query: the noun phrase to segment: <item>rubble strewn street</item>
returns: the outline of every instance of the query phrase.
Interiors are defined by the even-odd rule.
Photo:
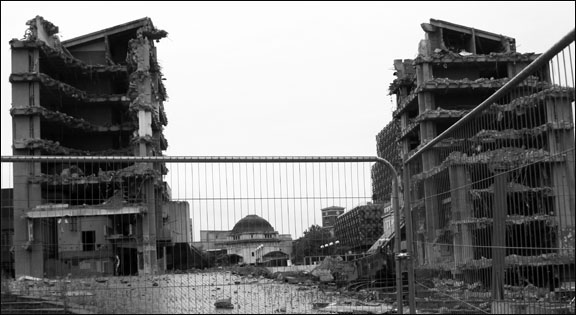
[[[64,299],[76,308],[101,313],[254,313],[260,314],[281,313],[334,313],[343,312],[384,313],[392,309],[392,305],[383,301],[367,301],[368,295],[363,292],[345,292],[342,288],[337,289],[335,285],[319,283],[318,279],[306,273],[270,273],[267,268],[248,267],[195,271],[189,273],[169,274],[152,276],[83,278],[76,279],[48,280],[29,278],[18,279],[10,283],[10,291],[15,294],[47,298],[53,300]]]

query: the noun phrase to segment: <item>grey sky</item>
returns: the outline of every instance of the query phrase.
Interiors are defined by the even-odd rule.
[[[420,25],[431,18],[444,20],[516,38],[518,52],[544,52],[575,26],[575,2],[548,2],[280,2],[207,3],[163,2],[1,2],[2,61],[1,155],[11,155],[12,131],[9,111],[11,104],[9,39],[23,37],[28,20],[39,14],[59,27],[61,41],[147,16],[151,18],[156,27],[167,31],[170,35],[158,43],[158,57],[162,67],[169,98],[165,105],[168,120],[165,135],[169,142],[168,155],[376,155],[375,135],[390,121],[394,103],[387,90],[393,79],[393,59],[415,58],[419,41],[425,37]],[[318,206],[312,205],[305,211],[315,211],[314,221],[319,218]],[[293,226],[279,232],[296,234]],[[275,226],[285,220],[279,218],[270,221]]]
[[[392,100],[387,94],[388,86],[393,79],[392,63],[394,59],[415,57],[419,40],[425,36],[419,24],[432,18],[444,20],[514,37],[521,52],[543,52],[575,26],[574,2],[365,2],[272,3],[154,2],[128,3],[40,2],[2,2],[2,97],[1,108],[2,126],[1,155],[11,155],[10,83],[10,52],[8,41],[12,38],[22,38],[26,29],[25,22],[38,14],[60,27],[60,37],[64,40],[147,16],[151,18],[157,27],[169,31],[169,36],[157,45],[169,98],[165,105],[169,123],[164,133],[169,142],[168,155],[375,155],[375,136],[391,118]]]

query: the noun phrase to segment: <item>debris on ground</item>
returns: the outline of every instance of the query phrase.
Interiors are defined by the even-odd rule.
[[[214,304],[216,308],[229,309],[233,309],[234,307],[234,306],[231,302],[231,298],[224,298],[226,299],[221,299],[217,300]]]
[[[390,310],[383,313],[384,314],[398,314],[398,308],[395,306],[393,306]],[[403,314],[410,314],[410,310],[408,306],[407,308],[406,305],[403,309]],[[420,314],[422,313],[418,310],[416,310],[416,314]],[[425,313],[423,314],[427,314],[429,313]],[[434,313],[436,312],[431,312]]]
[[[325,283],[326,282],[330,282],[334,280],[334,278],[331,271],[327,269],[323,269],[321,270],[313,271],[313,275],[317,276],[321,282]]]
[[[19,277],[18,277],[17,281],[41,281],[44,279],[35,277],[27,276],[21,276]]]
[[[236,275],[246,277],[259,277],[272,278],[272,273],[266,267],[246,265],[247,266],[232,266],[230,269],[231,273]]]
[[[64,295],[69,297],[88,296],[93,296],[94,294],[94,293],[87,291],[67,291],[69,292],[65,292]],[[59,291],[52,294],[55,295],[60,295]]]
[[[322,302],[315,302],[317,303],[312,303],[313,305],[313,309],[316,309],[323,308],[327,307],[330,303]]]
[[[298,284],[300,281],[296,278],[292,276],[286,276],[285,278],[284,276],[284,281],[291,284]]]
[[[291,284],[303,285],[308,286],[313,286],[317,278],[307,272],[299,271],[289,271],[285,272],[277,272],[272,275],[272,279],[275,279],[276,281],[283,282]]]
[[[325,303],[314,303],[314,309],[317,309],[318,311],[334,313],[350,313],[379,314],[383,314],[388,312],[392,310],[392,306],[387,304],[375,303],[368,303],[359,301],[349,300],[340,300],[342,301],[333,302],[323,307],[316,304],[327,304]]]
[[[344,261],[341,256],[327,256],[318,266],[311,271],[312,275],[319,278],[321,282],[329,282],[337,280],[340,281],[352,281],[358,279],[358,273],[356,267],[353,263]]]

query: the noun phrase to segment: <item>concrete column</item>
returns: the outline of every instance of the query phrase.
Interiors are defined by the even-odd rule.
[[[14,237],[15,259],[15,276],[28,275],[38,277],[44,276],[43,242],[40,224],[31,224],[32,230],[29,234],[28,221],[25,217],[27,210],[41,203],[41,192],[39,184],[28,184],[28,177],[40,174],[40,163],[13,163],[14,185]],[[40,85],[36,82],[21,82],[12,84],[12,108],[22,108],[40,105]],[[25,139],[40,139],[40,116],[18,116],[13,118],[13,141]],[[38,72],[39,53],[37,49],[12,49],[12,73],[33,72]],[[27,149],[13,149],[13,155],[40,155],[39,150],[32,151]],[[29,235],[33,236],[34,240],[29,239]]]
[[[409,153],[410,149],[409,139],[405,138],[401,140],[401,156],[405,156]],[[402,133],[407,128],[408,124],[409,116],[408,118],[408,113],[405,112],[401,114],[400,121],[400,129]]]
[[[148,208],[147,213],[143,216],[142,229],[143,233],[142,238],[143,242],[139,247],[139,251],[143,254],[138,256],[139,262],[139,274],[154,274],[158,273],[157,249],[157,211],[161,211],[157,207],[154,186],[154,179],[148,179],[143,182],[146,203]],[[138,95],[141,102],[145,104],[152,104],[152,99],[151,80],[149,75],[150,63],[150,41],[144,37],[135,41],[132,47],[135,51],[137,60],[137,71],[147,74],[136,80]],[[143,137],[152,136],[152,114],[150,109],[140,109],[138,112],[138,136]],[[138,149],[138,155],[143,156],[149,156],[152,152],[150,144],[140,141]],[[151,163],[148,167],[152,167]]]
[[[575,226],[575,194],[574,190],[575,184],[574,178],[575,174],[574,163],[575,163],[574,150],[574,128],[566,129],[551,130],[548,134],[549,152],[552,157],[564,158],[564,163],[551,163],[551,182],[554,198],[554,212],[558,226],[558,246],[563,254],[574,256],[574,251],[567,248],[574,248],[575,235],[576,231]],[[568,123],[573,122],[572,104],[565,98],[550,99],[546,102],[547,120],[549,124]]]
[[[439,252],[435,249],[433,244],[436,238],[438,230],[440,226],[438,211],[437,190],[433,179],[424,179],[424,185],[426,220],[426,261],[429,263],[435,263],[439,257]],[[436,109],[434,95],[429,92],[423,92],[418,95],[419,109],[419,113],[421,114],[427,111]],[[421,143],[432,139],[437,136],[436,124],[431,121],[424,121],[420,123],[420,131]],[[439,164],[437,152],[432,149],[422,154],[423,171],[427,172]],[[431,77],[431,70],[429,64],[421,64],[421,71],[418,71],[418,76],[424,77],[418,81],[423,82]]]
[[[469,174],[464,166],[454,166],[449,168],[449,174],[451,189],[451,194],[452,220],[459,221],[471,218],[472,216],[472,203],[470,199],[471,180]],[[460,224],[455,227],[455,235],[453,240],[454,248],[454,261],[457,266],[473,259],[472,242],[472,235],[470,227],[466,224]],[[459,273],[461,272],[458,268],[455,272]]]

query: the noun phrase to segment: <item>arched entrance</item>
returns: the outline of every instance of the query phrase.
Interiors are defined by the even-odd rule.
[[[287,262],[289,257],[289,255],[283,252],[279,251],[273,251],[264,255],[262,260],[264,265],[269,267],[286,266],[287,266]]]
[[[229,256],[228,254],[230,264],[235,264],[242,263],[244,260],[242,256],[235,254],[230,254]]]

